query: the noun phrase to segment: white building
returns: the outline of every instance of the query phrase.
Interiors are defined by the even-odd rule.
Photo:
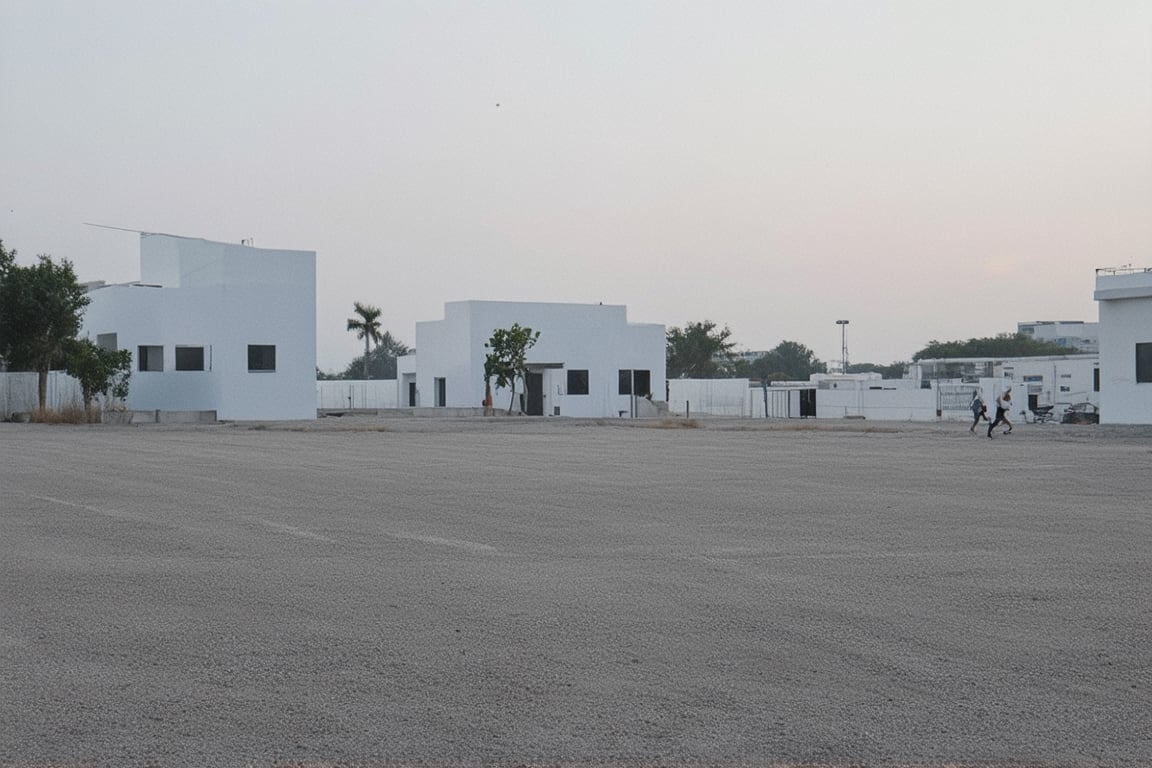
[[[1101,385],[1100,390],[1100,417],[1102,423],[1119,424],[1152,424],[1152,269],[1097,269],[1095,296],[1099,308]]]
[[[1016,332],[1039,342],[1046,342],[1076,350],[1077,352],[1096,354],[1099,349],[1099,324],[1095,322],[1071,321],[1036,321],[1018,323]]]
[[[512,401],[518,411],[520,394],[524,394],[524,411],[531,415],[597,417],[635,414],[649,399],[662,400],[665,390],[665,330],[662,324],[628,323],[625,306],[613,305],[463,301],[445,303],[444,320],[417,322],[415,336],[416,354],[398,359],[398,403],[403,407],[480,407],[485,399],[484,364],[488,351],[484,346],[495,330],[518,324],[540,332],[539,341],[528,351],[529,374],[526,393],[499,390],[493,391],[493,407],[506,410]]]
[[[271,420],[314,419],[316,415],[316,291],[315,252],[266,249],[160,234],[141,234],[141,280],[135,283],[92,287],[91,302],[84,315],[82,333],[105,348],[131,350],[133,366],[127,407],[131,410],[212,411],[222,420]]]

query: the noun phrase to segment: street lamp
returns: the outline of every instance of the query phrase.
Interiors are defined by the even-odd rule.
[[[846,327],[850,321],[842,319],[834,322],[841,327],[842,335],[842,366],[841,373],[845,375],[847,374],[848,356],[846,342]]]

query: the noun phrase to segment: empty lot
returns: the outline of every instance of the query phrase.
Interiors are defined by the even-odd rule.
[[[526,419],[330,419],[314,424],[107,428],[0,424],[0,765],[44,765],[492,764],[1027,763],[1049,766],[1148,765],[1152,756],[1152,436],[1140,430],[1026,424],[996,441],[968,435],[966,425],[801,425],[732,421],[676,430],[653,424]]]

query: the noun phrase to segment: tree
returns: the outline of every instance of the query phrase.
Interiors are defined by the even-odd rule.
[[[702,322],[689,322],[683,329],[676,327],[669,330],[666,337],[666,365],[668,378],[711,378],[722,374],[731,367],[734,343],[728,340],[732,333],[727,326],[719,330],[714,322],[706,320]]]
[[[1002,333],[993,337],[973,338],[966,341],[941,342],[934,340],[911,357],[914,362],[924,359],[971,358],[1005,358],[1073,354],[1079,350],[1049,342],[1039,341],[1020,333]]]
[[[40,255],[36,264],[26,267],[17,266],[10,256],[0,258],[3,264],[0,280],[0,355],[12,368],[37,371],[39,404],[40,409],[46,408],[48,371],[60,357],[66,342],[78,333],[83,312],[90,299],[78,283],[71,263],[66,259],[57,264],[48,255]]]
[[[65,370],[80,382],[85,411],[89,411],[93,399],[98,394],[122,401],[127,398],[132,364],[132,356],[130,350],[109,350],[98,346],[88,339],[69,339],[64,346]]]
[[[484,348],[492,350],[486,355],[484,369],[486,391],[494,377],[498,388],[510,387],[512,391],[508,414],[511,415],[515,399],[515,384],[517,377],[526,383],[528,373],[526,359],[527,352],[538,340],[541,333],[515,323],[508,329],[496,329]]]
[[[804,345],[793,341],[782,341],[778,346],[750,363],[742,361],[736,366],[736,371],[743,376],[765,380],[807,381],[813,373],[827,373],[827,365],[817,359],[813,351]]]
[[[356,301],[354,305],[354,310],[358,317],[347,319],[347,331],[357,331],[357,339],[364,339],[365,349],[363,361],[365,379],[369,379],[369,355],[371,343],[379,344],[381,340],[379,319],[382,313],[381,309],[375,306],[366,304]]]
[[[849,364],[847,373],[868,373],[873,372],[880,373],[883,379],[902,379],[908,367],[908,363],[901,361],[895,361],[887,365],[882,365],[871,363],[863,363]]]
[[[367,355],[367,367],[365,367],[365,357],[359,356],[351,361],[343,372],[332,377],[336,379],[355,379],[366,373],[365,378],[372,379],[395,379],[397,375],[397,357],[409,354],[413,351],[387,331],[378,337],[378,343]]]

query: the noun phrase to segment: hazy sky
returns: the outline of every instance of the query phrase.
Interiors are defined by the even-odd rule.
[[[83,225],[88,222],[281,248],[310,249],[318,253],[318,364],[328,370],[343,368],[363,347],[343,328],[355,299],[382,306],[384,327],[411,345],[416,321],[442,318],[443,302],[470,299],[627,304],[630,320],[676,326],[705,318],[730,327],[740,349],[769,349],[785,339],[807,344],[823,360],[839,360],[842,317],[853,362],[904,360],[928,342],[1014,332],[1018,320],[1095,320],[1094,268],[1152,264],[1152,2],[1141,0],[676,1],[580,0],[352,2],[0,0],[0,237],[25,263],[41,252],[72,260],[82,280],[128,281],[139,277],[137,236]]]

